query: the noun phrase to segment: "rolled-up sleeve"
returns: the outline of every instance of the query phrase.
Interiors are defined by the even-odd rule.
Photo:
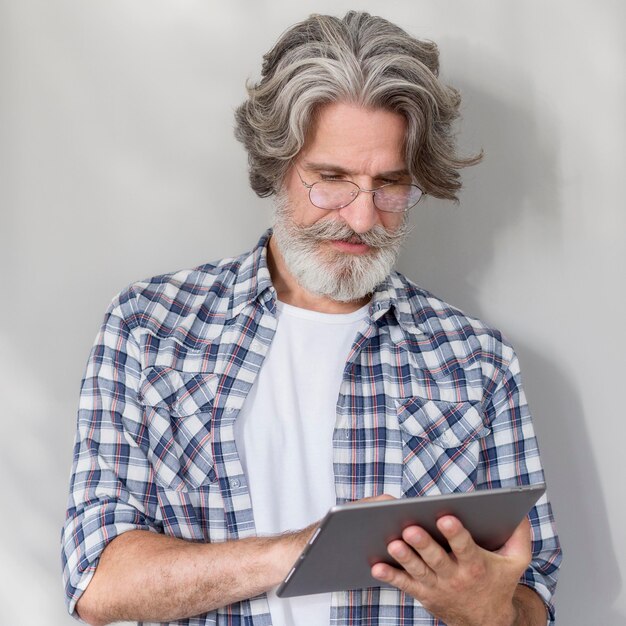
[[[155,515],[157,496],[148,455],[149,445],[148,434],[141,429],[143,411],[137,397],[141,370],[139,345],[123,315],[119,297],[109,308],[90,355],[81,388],[68,508],[62,535],[63,574],[68,610],[74,615],[76,603],[92,578],[102,552],[109,542],[126,531],[137,529],[160,531]]]
[[[486,402],[485,411],[491,427],[491,434],[485,441],[480,469],[481,483],[480,487],[491,488],[533,484],[545,482],[535,433],[526,398],[522,387],[519,362],[513,353],[508,367],[494,384],[493,391]],[[555,612],[553,599],[556,587],[558,572],[562,557],[561,549],[550,504],[545,494],[530,512],[532,539],[532,562],[519,581],[537,592],[545,602],[549,615],[548,624],[554,624]]]

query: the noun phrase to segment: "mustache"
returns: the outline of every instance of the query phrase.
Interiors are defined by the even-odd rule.
[[[409,230],[406,220],[398,229],[390,231],[378,224],[373,226],[370,230],[363,233],[357,233],[345,222],[333,220],[320,220],[308,226],[298,226],[298,230],[300,234],[316,241],[347,241],[351,243],[358,243],[365,244],[374,248],[385,248],[401,240],[405,237]]]

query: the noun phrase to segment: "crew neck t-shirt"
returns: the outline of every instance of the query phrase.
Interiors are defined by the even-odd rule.
[[[348,314],[320,313],[277,302],[278,325],[272,343],[256,380],[235,422],[235,440],[248,482],[257,535],[264,536],[301,529],[322,518],[336,502],[332,456],[332,438],[335,425],[337,401],[345,365],[357,333],[368,314],[368,305]],[[330,593],[281,599],[271,590],[268,595],[273,626],[319,626],[330,623]]]

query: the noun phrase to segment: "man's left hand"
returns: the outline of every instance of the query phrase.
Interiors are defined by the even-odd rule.
[[[388,543],[388,553],[401,565],[401,569],[382,563],[375,564],[371,571],[373,577],[395,587],[417,599],[427,610],[451,626],[515,626],[516,612],[512,601],[519,579],[531,561],[531,543],[530,524],[527,518],[522,521],[505,545],[497,551],[490,552],[478,546],[459,520],[452,516],[444,516],[438,520],[437,527],[447,540],[452,551],[448,553],[419,526],[410,526],[403,531],[401,539]]]

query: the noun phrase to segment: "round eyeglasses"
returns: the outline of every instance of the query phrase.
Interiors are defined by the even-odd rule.
[[[380,211],[394,213],[402,213],[407,211],[418,203],[424,193],[416,184],[388,183],[374,189],[367,189],[361,188],[354,182],[347,180],[322,180],[309,184],[303,180],[300,171],[295,168],[302,183],[309,191],[309,198],[312,204],[318,208],[329,210],[337,210],[345,207],[352,203],[361,192],[372,194],[374,206]]]

